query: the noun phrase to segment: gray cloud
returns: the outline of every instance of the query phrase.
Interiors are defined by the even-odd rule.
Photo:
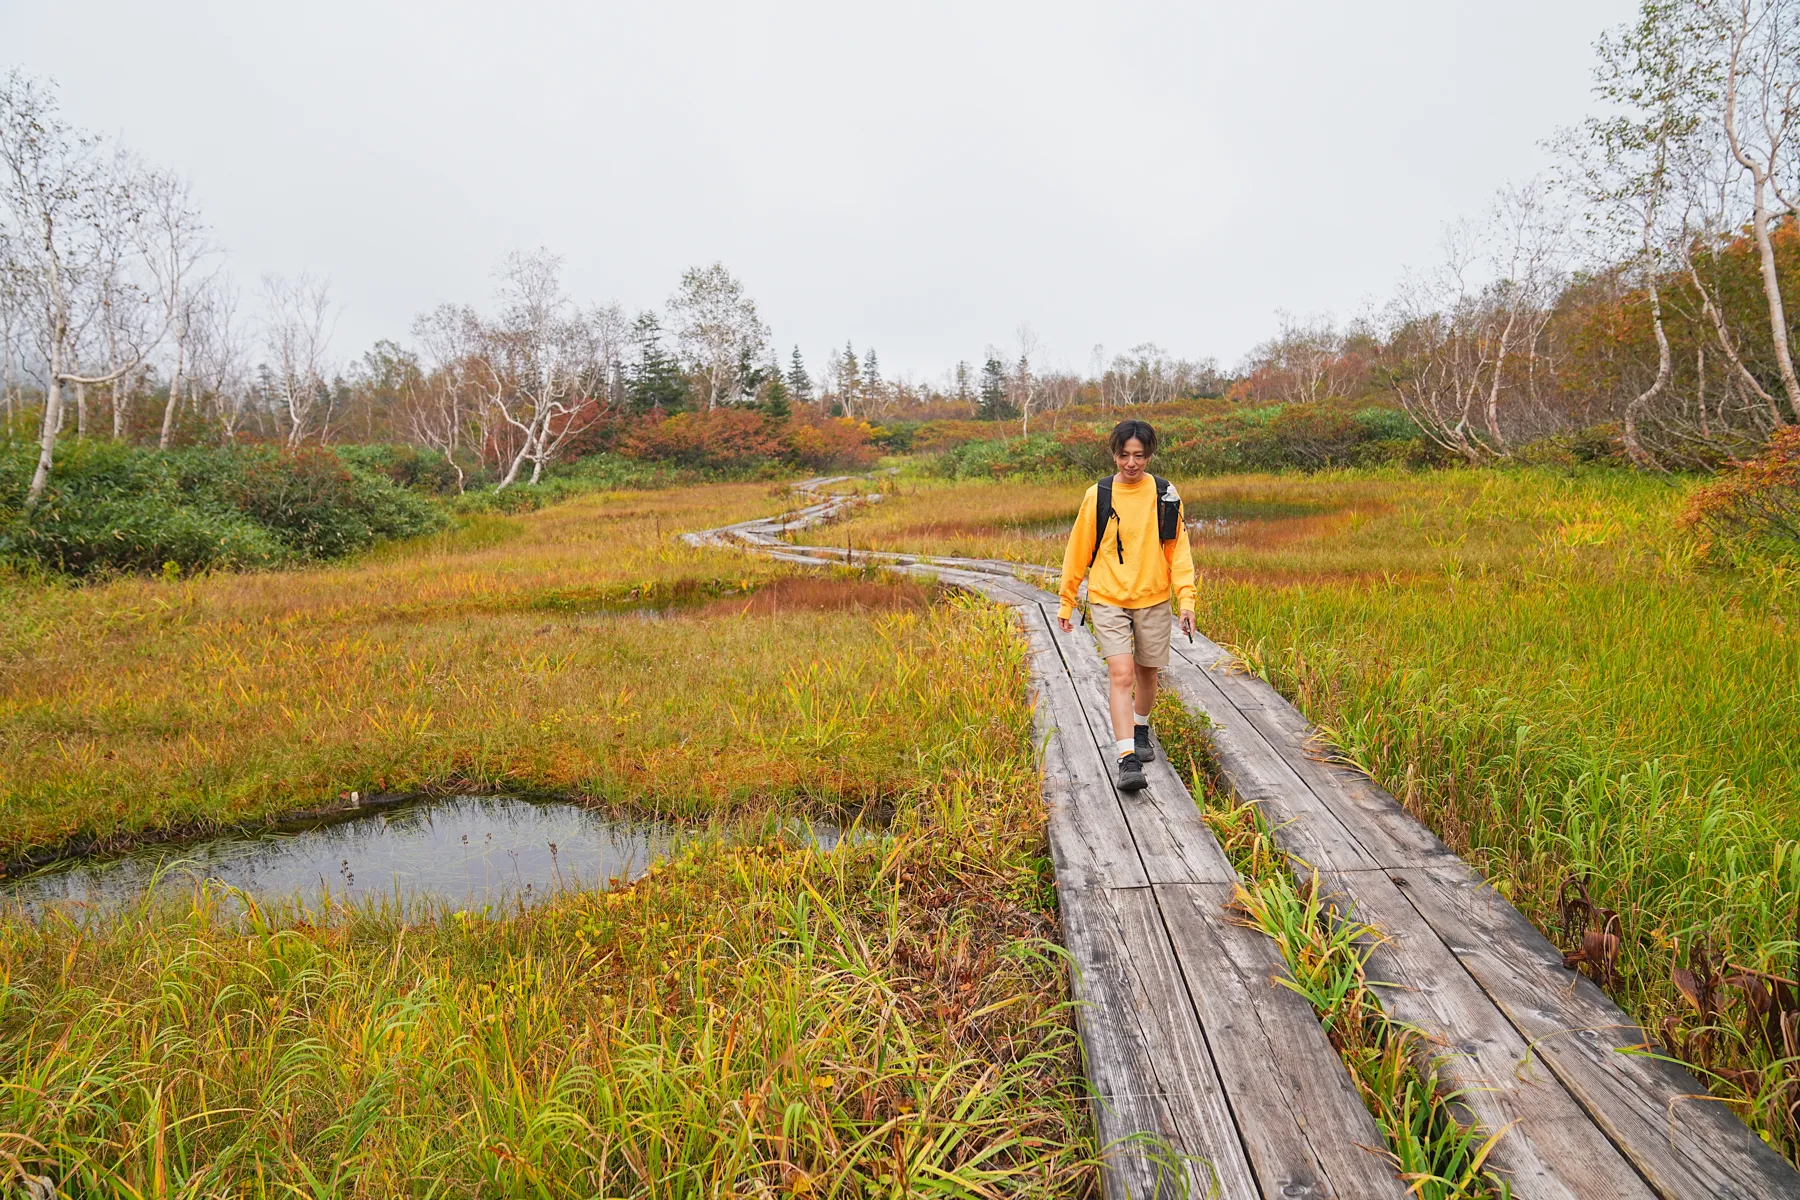
[[[443,299],[484,300],[494,264],[510,249],[545,245],[567,256],[569,285],[581,298],[660,306],[685,266],[720,258],[749,285],[783,349],[798,341],[813,362],[847,338],[879,347],[886,370],[934,373],[1031,323],[1053,359],[1079,367],[1097,341],[1116,351],[1140,340],[1232,361],[1274,327],[1274,309],[1347,312],[1392,288],[1404,264],[1431,260],[1441,223],[1479,209],[1498,184],[1542,169],[1541,139],[1588,112],[1592,39],[1633,12],[1626,0],[1518,0],[1503,6],[1400,0],[1364,3],[1008,4],[484,4],[317,1],[304,5],[80,0],[27,7],[13,0],[4,18],[7,61],[59,79],[66,114],[189,176],[241,279],[309,270],[329,277],[343,310],[334,349],[352,355],[379,336],[403,336],[414,315]]]

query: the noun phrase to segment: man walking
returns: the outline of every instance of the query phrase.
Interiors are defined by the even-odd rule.
[[[1195,573],[1180,498],[1171,483],[1148,474],[1148,464],[1156,446],[1156,433],[1146,421],[1126,420],[1114,427],[1108,443],[1118,472],[1087,489],[1066,548],[1061,585],[1059,622],[1063,632],[1070,632],[1079,584],[1087,575],[1090,616],[1109,675],[1111,717],[1119,761],[1120,789],[1133,793],[1147,786],[1142,765],[1154,758],[1148,722],[1157,691],[1159,669],[1168,666],[1172,628],[1171,596],[1179,601],[1181,629],[1191,637],[1194,629]]]

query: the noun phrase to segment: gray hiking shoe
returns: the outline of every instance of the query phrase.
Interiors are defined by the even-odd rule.
[[[1145,724],[1136,724],[1134,728],[1134,753],[1141,763],[1148,763],[1154,761],[1156,756],[1151,740],[1149,726]]]
[[[1147,787],[1147,780],[1143,772],[1141,762],[1135,752],[1121,756],[1119,760],[1119,788],[1126,793],[1135,793]]]

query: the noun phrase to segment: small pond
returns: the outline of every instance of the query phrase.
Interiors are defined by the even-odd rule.
[[[235,832],[197,843],[152,846],[106,858],[64,860],[0,885],[0,907],[39,913],[54,907],[73,913],[112,909],[135,902],[148,889],[187,890],[206,879],[238,890],[262,906],[293,902],[309,912],[321,912],[330,904],[424,906],[439,909],[509,912],[570,888],[603,889],[615,880],[632,880],[694,833],[670,823],[613,819],[598,811],[567,803],[471,796],[410,802],[278,832]],[[838,825],[789,820],[780,832],[826,850],[844,836]]]

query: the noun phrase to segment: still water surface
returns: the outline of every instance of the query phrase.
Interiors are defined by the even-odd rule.
[[[109,859],[69,860],[0,886],[0,909],[20,906],[32,913],[58,907],[72,913],[109,909],[137,901],[148,889],[187,890],[207,879],[237,889],[263,906],[295,901],[308,911],[321,912],[329,902],[355,906],[400,902],[463,910],[509,911],[569,888],[603,888],[613,881],[635,879],[692,833],[669,823],[612,819],[600,812],[570,804],[503,797],[458,797],[442,800],[413,802],[285,832],[233,833],[199,843],[148,847]],[[843,832],[833,824],[789,822],[784,832],[826,850],[836,845]]]

